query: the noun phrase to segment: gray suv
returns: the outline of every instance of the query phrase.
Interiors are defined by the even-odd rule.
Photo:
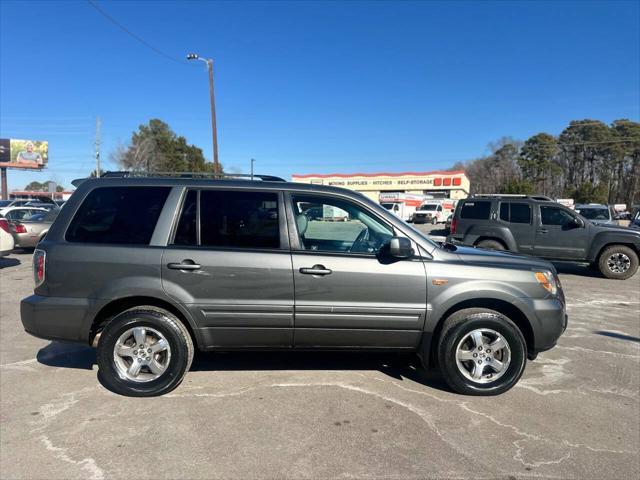
[[[152,396],[169,392],[179,384],[191,365],[195,349],[206,351],[257,349],[392,350],[418,353],[424,366],[438,364],[451,388],[466,395],[495,395],[510,389],[522,375],[527,360],[554,346],[567,324],[563,292],[554,267],[546,261],[516,255],[434,243],[412,227],[358,193],[333,187],[288,183],[272,177],[252,181],[235,178],[215,179],[180,176],[139,177],[125,173],[82,181],[34,253],[35,294],[22,300],[21,316],[25,331],[40,338],[79,342],[96,346],[100,378],[107,388],[129,396]]]
[[[505,250],[537,256],[550,260],[586,263],[599,270],[607,278],[623,280],[632,277],[638,270],[640,250],[640,232],[618,226],[597,224],[545,196],[505,195],[477,195],[458,202],[447,241],[452,243],[468,245],[497,250]]]

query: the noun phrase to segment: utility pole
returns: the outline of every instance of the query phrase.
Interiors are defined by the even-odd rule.
[[[250,170],[251,174],[251,180],[255,179],[254,178],[254,165],[255,159],[251,158]]]
[[[98,116],[96,119],[96,130],[95,149],[96,165],[96,169],[95,174],[96,178],[100,178],[100,146],[101,142],[100,133],[101,122]]]
[[[218,156],[217,125],[216,118],[214,86],[213,60],[199,57],[199,54],[191,53],[187,55],[187,60],[199,60],[205,62],[208,68],[211,116],[213,148],[214,174],[219,175],[221,172]]]

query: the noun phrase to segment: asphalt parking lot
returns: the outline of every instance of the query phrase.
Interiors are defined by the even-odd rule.
[[[411,357],[375,354],[289,353],[199,354],[183,384],[170,394],[160,398],[136,399],[117,396],[98,383],[94,351],[89,347],[39,340],[24,333],[19,317],[19,300],[32,292],[31,255],[24,252],[0,260],[0,478],[94,479],[111,478],[475,478],[565,478],[621,479],[640,478],[640,274],[627,281],[608,280],[581,266],[559,266],[568,304],[569,327],[556,348],[531,361],[517,387],[499,397],[477,398],[452,394],[436,373],[422,373]]]

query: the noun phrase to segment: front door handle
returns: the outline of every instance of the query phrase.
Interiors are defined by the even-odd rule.
[[[548,233],[548,230],[546,229],[538,229],[538,233],[542,233],[544,234]]]
[[[167,266],[169,269],[191,271],[201,269],[201,265],[197,264],[191,260],[184,260],[180,263],[169,263]]]
[[[328,275],[332,273],[332,270],[326,268],[322,265],[317,264],[310,268],[307,267],[299,269],[300,273],[304,274],[315,275],[322,275],[320,276]]]

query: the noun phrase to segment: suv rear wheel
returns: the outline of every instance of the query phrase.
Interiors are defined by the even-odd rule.
[[[171,312],[152,306],[141,306],[123,312],[110,321],[102,332],[97,350],[97,359],[100,377],[107,388],[122,395],[143,397],[161,395],[170,391],[179,385],[190,367],[194,353],[194,347],[190,334],[184,325]]]
[[[478,247],[482,248],[505,251],[506,250],[505,246],[499,241],[497,240],[487,239],[479,242],[477,244]]]
[[[524,337],[516,325],[507,317],[496,311],[479,308],[459,310],[445,320],[438,344],[438,361],[447,383],[456,392],[469,395],[495,395],[503,393],[515,385],[524,372],[527,351]]]
[[[638,256],[634,250],[623,245],[614,245],[605,249],[601,254],[598,261],[599,270],[606,278],[624,280],[630,278],[637,272],[639,263]]]

